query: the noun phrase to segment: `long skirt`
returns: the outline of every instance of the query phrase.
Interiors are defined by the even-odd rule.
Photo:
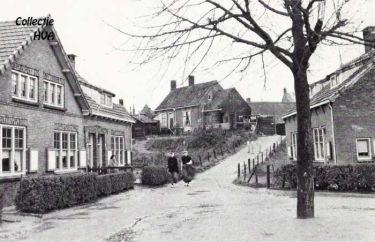
[[[193,179],[195,175],[195,168],[191,165],[183,165],[182,172],[182,177],[183,181],[187,183],[193,180]]]

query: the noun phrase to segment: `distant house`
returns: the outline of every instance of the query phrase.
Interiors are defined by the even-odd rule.
[[[182,130],[186,132],[192,131],[196,129],[213,129],[217,128],[224,129],[230,129],[239,127],[250,118],[251,113],[251,109],[235,88],[227,89],[223,89],[220,84],[216,81],[207,82],[198,84],[194,83],[194,76],[189,76],[189,85],[184,87],[176,88],[176,81],[171,81],[171,91],[158,107],[155,110],[155,119],[159,120],[162,129],[168,129],[173,131],[178,130]]]
[[[310,88],[312,117],[311,117],[314,148],[315,162],[342,164],[361,162],[374,162],[375,152],[375,68],[374,63],[375,51],[366,47],[366,53],[358,58],[342,66],[322,80],[311,85]],[[295,160],[297,156],[296,150],[297,144],[297,124],[296,111],[288,112],[284,117],[286,128],[288,151],[290,157]],[[368,28],[364,30],[372,32],[372,36],[375,36],[375,28]]]
[[[252,110],[251,121],[255,125],[258,132],[268,135],[274,135],[279,128],[281,133],[284,133],[285,127],[283,124],[284,122],[282,118],[283,115],[294,108],[295,108],[295,99],[293,93],[288,93],[286,88],[284,88],[282,102],[252,102],[250,98],[247,99],[247,103],[248,103]]]
[[[154,120],[153,118],[149,116],[150,112],[144,113],[143,112],[147,110],[144,108],[141,112],[140,114],[134,115],[133,114],[133,118],[137,121],[136,122],[132,127],[132,133],[134,138],[143,138],[147,136],[154,135],[158,135],[160,132],[160,124],[158,120]],[[147,109],[149,112],[151,109],[150,110]],[[147,106],[148,105],[144,106],[147,107]]]

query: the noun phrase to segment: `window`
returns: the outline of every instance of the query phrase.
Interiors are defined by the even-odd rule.
[[[162,116],[161,125],[163,127],[167,127],[167,113],[162,113],[161,116]]]
[[[64,105],[64,86],[60,84],[55,83],[48,81],[44,81],[43,88],[44,86],[44,103],[50,105],[58,107],[63,107]]]
[[[314,150],[315,160],[324,160],[325,158],[325,149],[324,145],[325,141],[325,128],[314,128],[313,130],[314,146]]]
[[[12,94],[14,98],[30,101],[35,102],[37,102],[37,98],[38,90],[37,92],[38,87],[37,82],[37,78],[26,74],[15,71],[12,71]]]
[[[26,159],[26,133],[24,127],[11,126],[5,125],[0,125],[0,136],[1,140],[0,147],[0,161],[1,159],[0,168],[0,174],[7,173],[18,173],[24,171],[26,167],[25,165]]]
[[[77,152],[78,151],[77,144],[77,133],[73,132],[61,131],[55,131],[54,134],[54,148],[56,151],[56,168],[57,170],[66,169],[76,169],[77,167],[77,158],[78,160]]]
[[[294,132],[294,134],[292,131],[291,136],[291,153],[293,160],[297,160],[297,133]]]
[[[124,136],[111,136],[111,143],[112,155],[115,155],[118,165],[124,165],[125,163],[125,151],[124,140]]]
[[[356,140],[357,154],[358,161],[359,160],[367,160],[371,159],[371,153],[370,138],[360,138]]]
[[[100,104],[105,106],[112,107],[112,96],[108,95],[104,93],[100,93]]]
[[[190,111],[184,111],[183,116],[183,120],[184,120],[183,122],[184,126],[190,126],[191,122],[190,118],[191,114],[190,116]]]

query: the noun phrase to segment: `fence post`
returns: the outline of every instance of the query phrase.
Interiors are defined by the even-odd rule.
[[[210,160],[210,155],[209,151],[207,152],[208,158],[208,163]]]
[[[251,163],[250,165],[251,161],[249,157],[248,162],[248,166],[249,174],[251,174]]]
[[[252,168],[254,172],[255,166],[255,159],[253,157],[252,164]]]
[[[222,146],[220,146],[221,156],[223,156],[223,151]]]
[[[217,156],[215,150],[213,150],[213,154],[215,159],[217,159]]]
[[[270,165],[267,165],[267,187],[269,190],[270,186]]]
[[[238,163],[238,181],[240,178],[240,163]]]
[[[198,155],[200,163],[201,167],[202,165],[202,160],[200,155]]]
[[[246,177],[247,173],[246,175],[247,171],[246,173],[247,170],[245,161],[243,165],[244,165],[244,181],[246,181]]]
[[[254,169],[255,174],[255,178],[256,188],[258,185],[258,174],[257,173],[258,163],[257,166],[254,167],[255,171]]]
[[[263,163],[264,156],[262,151],[261,156],[261,163]]]

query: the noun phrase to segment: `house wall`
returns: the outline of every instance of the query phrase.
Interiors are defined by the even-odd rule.
[[[334,145],[333,134],[331,116],[331,111],[328,105],[324,105],[319,107],[312,110],[311,116],[311,120],[312,128],[325,128],[326,135],[325,136],[325,150],[327,146],[328,141],[329,142],[330,142],[332,149],[331,153],[333,153],[333,143]],[[291,138],[292,140],[292,135],[290,134],[297,132],[297,116],[295,115],[286,119],[285,120],[286,141],[288,148],[292,143]],[[333,162],[332,159],[330,160],[327,158],[326,162]],[[297,142],[298,144],[298,139]]]
[[[335,130],[337,153],[337,159],[339,163],[345,164],[359,161],[358,160],[356,150],[356,138],[371,138],[372,161],[375,161],[374,157],[375,149],[375,75],[375,71],[371,71],[363,77],[356,83],[341,94],[335,101],[333,106]]]
[[[155,118],[156,121],[157,119],[160,123],[160,128],[165,128],[169,127],[162,124],[162,117],[163,113],[167,115],[167,125],[169,124],[170,113],[173,113],[174,121],[174,127],[184,127],[183,124],[183,113],[187,111],[190,111],[190,116],[191,124],[190,126],[192,130],[201,127],[203,120],[202,108],[198,106],[196,107],[184,108],[178,109],[174,111],[172,110],[157,112],[157,114]]]
[[[0,78],[1,87],[0,92],[0,116],[6,117],[10,117],[21,122],[22,126],[26,126],[27,148],[37,148],[39,152],[38,172],[43,174],[46,170],[46,148],[53,148],[53,131],[56,129],[62,130],[66,129],[70,130],[74,130],[78,132],[78,148],[84,147],[83,140],[83,127],[82,114],[73,94],[72,90],[64,76],[58,63],[47,41],[32,41],[31,44],[18,59],[16,63],[35,69],[39,71],[38,84],[38,103],[35,105],[25,104],[12,100],[12,92],[11,69],[10,67]],[[59,110],[48,108],[43,106],[43,72],[62,78],[64,81],[64,101],[66,110]]]

